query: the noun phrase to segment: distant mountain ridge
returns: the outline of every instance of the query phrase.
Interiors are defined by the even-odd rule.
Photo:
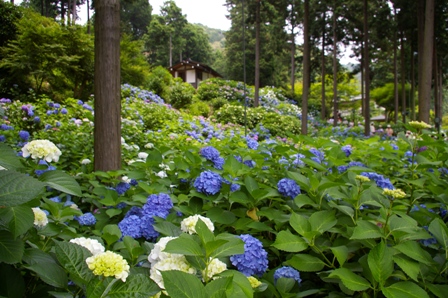
[[[224,33],[227,32],[224,30],[211,28],[205,25],[199,23],[195,23],[195,25],[202,27],[208,36],[209,37],[209,41],[211,45],[214,50],[223,50],[225,45],[225,37]]]

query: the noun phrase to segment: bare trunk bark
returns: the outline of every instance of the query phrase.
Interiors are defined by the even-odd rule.
[[[398,76],[397,55],[397,46],[398,48],[397,41],[397,30],[395,27],[394,34],[394,39],[393,43],[394,51],[394,56],[393,60],[394,68],[394,123],[396,124],[398,121],[398,105],[399,101],[398,88]],[[396,9],[394,7],[394,13],[395,21],[397,18]]]
[[[120,71],[120,0],[97,0],[95,3],[95,71],[94,75],[95,83],[94,92],[95,98],[94,105],[95,111],[94,124],[94,170],[99,171],[119,170],[121,166],[121,130]]]
[[[370,136],[370,72],[369,49],[369,32],[368,19],[367,0],[364,0],[363,15],[364,13],[364,47],[365,55],[364,53],[365,75],[365,103],[366,101],[365,108],[365,136]]]
[[[255,45],[255,67],[254,98],[254,107],[258,107],[259,103],[260,71],[260,0],[256,0],[256,10],[255,14],[256,18],[255,23],[255,40],[256,38]]]
[[[402,122],[406,124],[406,97],[405,78],[405,74],[406,70],[405,63],[405,59],[404,38],[404,32],[401,32],[400,37],[400,52],[401,60],[400,58],[401,70],[401,89],[402,109]]]
[[[338,104],[337,83],[337,45],[336,24],[336,1],[333,1],[333,121],[333,126],[337,126],[338,120]]]
[[[325,14],[324,12],[323,17],[322,35],[321,64],[322,64],[321,71],[322,82],[321,93],[321,98],[322,96],[321,103],[321,120],[325,122],[326,116],[326,94],[325,90],[326,84],[325,78],[326,74],[325,69]]]
[[[432,69],[433,59],[434,29],[434,0],[426,0],[425,15],[424,39],[423,46],[422,65],[422,69],[421,78],[419,82],[419,121],[422,121],[429,124],[430,105],[431,97]]]
[[[411,118],[414,122],[416,118],[415,107],[415,61],[414,50],[412,46],[411,47],[411,89],[410,93],[411,109]]]
[[[303,72],[303,82],[302,105],[302,109],[301,130],[301,134],[307,135],[307,126],[308,102],[310,82],[310,58],[309,25],[309,0],[305,0],[304,5],[304,49]]]

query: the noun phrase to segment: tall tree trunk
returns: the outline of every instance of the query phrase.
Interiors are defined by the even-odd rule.
[[[255,23],[255,67],[254,98],[254,107],[258,107],[259,103],[260,71],[260,4],[260,0],[256,0]]]
[[[304,37],[303,70],[303,82],[302,105],[302,109],[301,130],[301,134],[307,135],[307,126],[308,102],[310,83],[310,52],[309,29],[309,0],[304,0],[304,28],[303,33]]]
[[[89,0],[87,0],[87,34],[90,34],[90,26],[91,28],[90,23],[90,5]]]
[[[415,62],[414,49],[411,45],[411,89],[410,93],[411,111],[410,120],[411,118],[414,122],[416,118],[415,109]]]
[[[95,42],[94,46],[95,50],[95,67],[94,78],[95,82],[94,91],[95,98],[94,105],[95,111],[94,124],[94,170],[101,171],[118,170],[121,166],[121,130],[120,71],[120,0],[97,0],[95,3]]]
[[[364,53],[364,41],[362,41],[361,44],[361,59],[360,63],[361,69],[361,98],[362,104],[361,102],[362,109],[361,114],[364,118],[365,116],[365,72]]]
[[[73,4],[72,11],[72,25],[75,25],[77,16],[77,5],[76,7],[77,0],[73,0],[72,6]]]
[[[419,121],[423,121],[429,123],[430,104],[431,98],[432,69],[433,61],[434,28],[434,0],[426,0],[425,14],[424,37],[422,59],[422,71],[421,76],[419,79],[419,90],[418,95],[419,101]]]
[[[336,24],[336,1],[334,0],[333,3],[333,121],[333,126],[337,126],[338,120],[338,104],[337,83],[337,73],[338,69],[337,68],[337,45]]]
[[[401,84],[402,114],[402,122],[406,124],[406,111],[407,107],[406,102],[406,98],[405,77],[406,69],[405,62],[405,58],[404,37],[404,33],[405,32],[401,31],[400,38],[400,52],[401,60],[400,58],[401,70]]]
[[[65,6],[65,0],[61,0],[60,2],[61,16],[61,22],[62,26],[65,26],[65,15],[66,11]]]
[[[291,12],[291,98],[294,99],[295,97],[295,52],[296,48],[295,41],[295,35],[294,31],[295,27],[294,8],[294,1],[292,1]]]
[[[322,34],[321,63],[321,75],[322,79],[321,96],[321,120],[325,122],[326,116],[326,94],[325,90],[326,84],[325,75],[326,77],[325,66],[325,20],[325,13],[324,11],[323,18]]]
[[[368,5],[367,0],[364,0],[363,14],[364,16],[364,54],[365,76],[365,124],[364,122],[365,130],[365,136],[370,136],[370,70],[369,45],[369,41],[368,10]]]
[[[172,64],[172,38],[171,33],[170,31],[169,42],[169,65],[171,68]]]
[[[442,85],[442,70],[440,66],[441,62],[437,54],[437,48],[435,44],[434,47],[434,92],[435,122],[435,126],[438,131],[440,131],[440,128],[442,120],[442,90],[443,92]]]
[[[394,71],[394,123],[396,124],[398,121],[398,105],[399,101],[398,90],[398,76],[397,55],[397,46],[398,48],[397,41],[397,28],[394,28],[394,39],[393,43],[394,53],[393,57]],[[394,7],[394,12],[395,24],[397,24],[397,15],[396,10]]]

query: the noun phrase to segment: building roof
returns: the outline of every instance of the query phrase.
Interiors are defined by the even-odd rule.
[[[192,59],[188,59],[180,62],[168,68],[172,75],[175,71],[179,71],[185,69],[197,69],[203,71],[201,72],[209,73],[216,77],[223,77],[220,74],[207,65],[206,64],[191,60]]]

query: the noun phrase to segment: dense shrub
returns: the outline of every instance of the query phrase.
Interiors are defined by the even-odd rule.
[[[240,82],[228,80],[224,80],[217,78],[212,78],[204,81],[199,85],[197,92],[199,99],[203,101],[210,101],[216,98],[223,98],[229,101],[238,101],[242,102],[244,97],[244,85]]]
[[[152,69],[151,70],[148,81],[147,88],[163,98],[166,99],[168,98],[169,86],[173,85],[173,78],[171,74],[170,74],[168,70],[161,66],[157,66]]]
[[[194,95],[196,91],[192,85],[188,83],[183,82],[180,78],[175,78],[174,83],[171,87],[169,93],[169,101],[174,108],[179,109],[184,108],[192,103],[192,100]]]
[[[257,126],[257,124],[261,122],[266,113],[264,109],[260,107],[256,108],[246,108],[246,112],[243,106],[227,104],[214,113],[213,118],[217,121],[224,124],[231,123],[242,125],[245,125],[247,122],[247,127],[251,129]]]
[[[211,105],[214,111],[218,110],[219,109],[223,106],[229,102],[225,99],[221,97],[219,97],[212,99],[211,104]]]
[[[199,116],[208,117],[210,114],[210,107],[207,103],[199,101],[194,101],[189,107],[189,113],[194,116]]]
[[[297,117],[277,114],[277,113],[270,112],[266,113],[260,123],[273,135],[283,137],[287,137],[288,133],[295,134],[300,134],[301,128],[301,121]]]

